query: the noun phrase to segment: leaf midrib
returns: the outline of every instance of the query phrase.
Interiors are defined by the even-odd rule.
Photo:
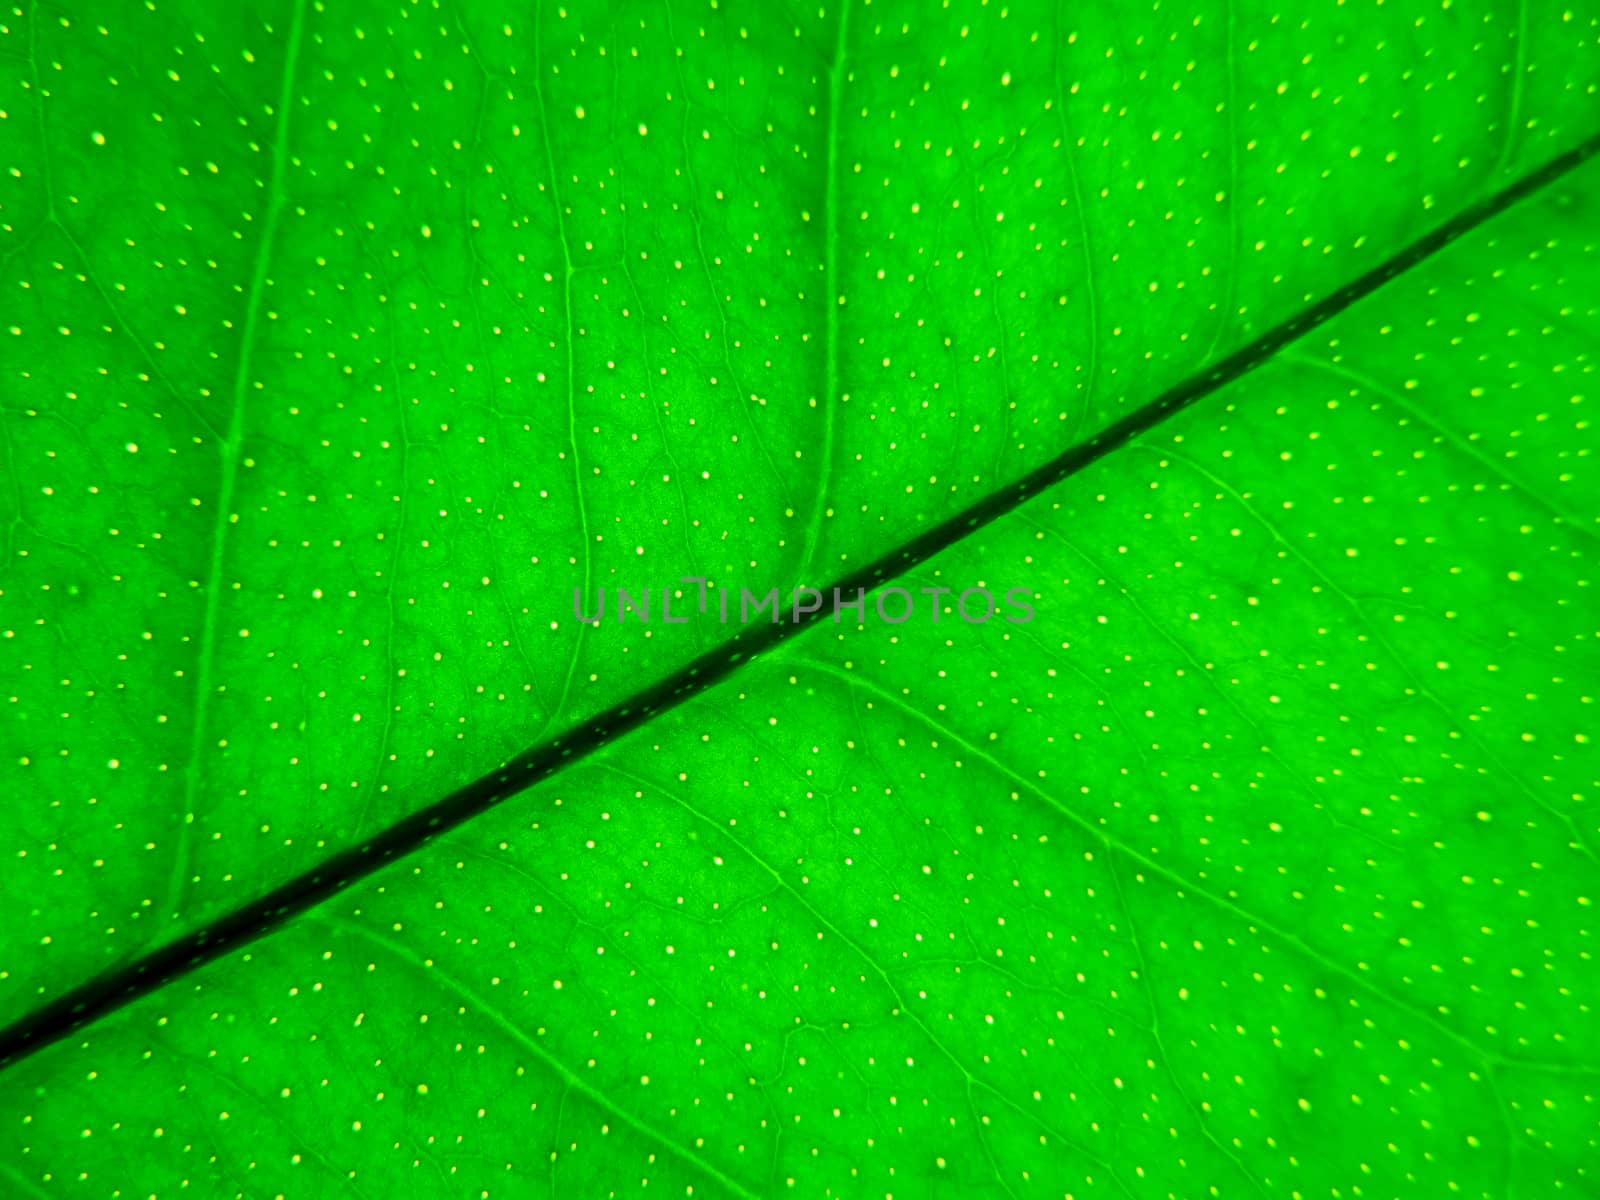
[[[592,754],[627,733],[720,683],[743,663],[781,644],[823,618],[826,608],[741,633],[563,735],[535,745],[499,767],[220,917],[202,930],[151,951],[78,985],[0,1030],[0,1071],[84,1026],[269,933],[293,917],[350,887],[375,871]],[[949,548],[1259,366],[1288,345],[1600,153],[1598,132],[1533,172],[1470,205],[1418,240],[1206,369],[1182,381],[1094,435],[832,584],[839,592],[870,591]]]

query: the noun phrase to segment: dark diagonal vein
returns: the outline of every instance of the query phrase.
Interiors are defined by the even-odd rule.
[[[559,738],[540,742],[491,772],[223,916],[204,929],[85,982],[0,1031],[0,1067],[4,1067],[277,928],[297,914],[337,894],[379,869],[560,771],[722,681],[742,665],[800,633],[832,611],[826,605],[797,619],[752,627]],[[1280,349],[1321,325],[1600,152],[1599,133],[1515,183],[1473,205],[1426,236],[1196,376],[1183,381],[1100,432],[867,565],[846,574],[831,585],[842,593],[875,589],[1005,516],[1044,490],[1076,474],[1225,385],[1255,369]]]

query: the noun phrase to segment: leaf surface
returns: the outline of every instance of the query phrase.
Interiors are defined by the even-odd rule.
[[[716,625],[574,627],[571,589],[709,575],[725,588],[827,580],[986,495],[1323,296],[1582,135],[1594,27],[1502,11],[1237,13],[1149,27],[1040,9],[812,15],[472,11],[287,9],[264,30],[214,14],[28,12],[11,35],[26,168],[5,265],[31,307],[4,352],[21,389],[4,413],[16,504],[7,530],[19,861],[6,889],[25,898],[0,961],[13,1015],[149,943],[189,931],[539,740],[572,729],[728,634]],[[1500,218],[1181,415],[911,571],[898,585],[1035,589],[1035,621],[817,627],[566,772],[273,934],[9,1070],[16,1186],[314,1195],[674,1189],[940,1194],[1534,1194],[1582,1186],[1594,1128],[1589,895],[1597,844],[1583,682],[1595,673],[1584,599],[1596,530],[1583,385],[1595,336],[1593,170]]]

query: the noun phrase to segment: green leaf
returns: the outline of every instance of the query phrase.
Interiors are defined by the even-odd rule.
[[[1597,1054],[1589,941],[1597,835],[1587,709],[1595,655],[1585,596],[1599,513],[1584,399],[1597,327],[1592,168],[1531,199],[1508,186],[1591,134],[1595,21],[1551,8],[1227,7],[1199,16],[868,4],[837,12],[382,7],[281,6],[265,25],[229,11],[31,8],[4,26],[15,183],[0,248],[15,317],[5,354],[7,754],[12,911],[0,948],[0,1016],[27,1021],[98,972],[246,913],[262,940],[133,996],[94,1024],[6,1069],[4,1174],[23,1194],[428,1195],[669,1192],[1008,1195],[1543,1195],[1592,1189]],[[832,583],[907,546],[911,622],[818,623],[598,738],[591,730],[735,632],[714,622],[578,625],[571,594],[707,576],[726,589]],[[422,847],[402,820],[536,742],[582,761]],[[1033,589],[1029,623],[931,621],[922,587]],[[280,922],[263,896],[309,877],[332,899]],[[345,872],[365,844],[415,852],[357,884]],[[1436,258],[1426,234],[1482,227]]]

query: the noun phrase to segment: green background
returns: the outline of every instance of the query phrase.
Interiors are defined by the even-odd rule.
[[[1581,165],[1513,204],[1492,197],[1600,132],[1600,13],[1588,4],[1324,1],[1279,5],[787,4],[93,3],[9,8],[0,22],[0,740],[0,1023],[196,930],[537,743],[569,733],[733,634],[714,622],[578,625],[571,594],[708,576],[716,588],[822,585],[903,545],[1392,260],[1394,279],[1108,455],[908,569],[898,586],[1035,590],[1032,623],[907,622],[821,623],[561,773],[285,923],[0,1072],[0,1181],[15,1195],[324,1197],[608,1195],[1506,1197],[1600,1195],[1593,704],[1599,500],[1590,414],[1600,334],[1600,173]],[[1433,258],[1407,249],[1464,212],[1471,229]]]

